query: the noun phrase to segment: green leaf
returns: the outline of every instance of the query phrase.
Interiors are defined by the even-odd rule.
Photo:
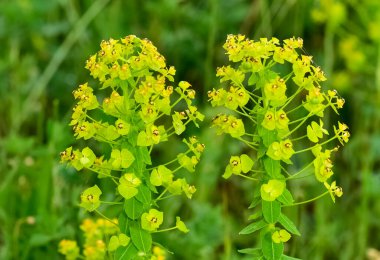
[[[142,158],[143,158],[143,162],[149,165],[151,165],[152,164],[150,154],[147,148],[145,147],[139,147],[138,146],[137,151]]]
[[[252,168],[254,164],[253,160],[247,155],[246,154],[242,154],[240,157],[241,165],[241,169],[243,173],[245,173],[249,172]]]
[[[88,168],[89,167],[93,164],[96,158],[96,157],[92,150],[88,147],[87,147],[82,150],[82,158],[81,156],[80,161],[83,166]]]
[[[260,196],[256,196],[258,197],[255,197],[249,206],[249,209],[251,209],[257,206],[261,201],[261,197]]]
[[[255,82],[257,82],[259,78],[257,74],[253,72],[249,78],[248,83],[249,86],[251,86],[255,84],[257,83]]]
[[[272,235],[270,231],[263,236],[262,237],[261,243],[262,245],[262,250],[263,254],[267,260],[279,260],[281,259],[284,248],[284,247],[283,243],[274,243],[272,239]]]
[[[268,130],[261,126],[258,126],[258,132],[259,136],[263,139],[263,142],[266,147],[269,147],[273,142],[278,141],[278,135],[276,130]]]
[[[250,224],[244,228],[244,229],[239,232],[240,235],[249,234],[250,234],[263,228],[269,224],[262,219],[258,221]]]
[[[180,217],[177,216],[176,219],[176,228],[180,231],[184,233],[188,233],[189,231],[189,230],[185,224],[180,218]]]
[[[137,255],[138,254],[138,250],[134,245],[133,243],[129,243],[126,247],[120,247],[115,251],[114,258],[116,260],[134,259]]]
[[[122,196],[127,200],[133,197],[138,193],[138,189],[134,187],[129,186],[125,184],[121,184],[118,186],[118,190],[121,196]]]
[[[124,205],[124,210],[128,217],[134,220],[139,219],[144,210],[144,205],[135,198],[131,198],[133,199],[129,199],[125,200]]]
[[[263,200],[262,203],[262,208],[264,219],[269,223],[275,223],[278,221],[281,211],[281,205],[279,202],[275,201],[267,201]]]
[[[264,164],[264,168],[267,173],[271,178],[276,179],[283,179],[284,177],[281,173],[281,165],[280,161],[271,159],[270,157],[266,156],[263,160]]]
[[[118,236],[114,236],[116,235],[112,236],[111,236],[108,246],[108,250],[111,252],[115,251],[120,245]]]
[[[140,146],[149,146],[153,144],[152,140],[149,138],[148,137],[145,131],[142,131],[138,134],[137,139],[137,145]]]
[[[283,192],[277,199],[279,201],[284,205],[290,205],[294,203],[294,201],[293,197],[291,193],[288,189],[285,188],[285,190]]]
[[[121,212],[119,215],[118,221],[119,225],[120,231],[126,234],[129,234],[129,229],[128,231],[129,223],[132,220],[125,214],[127,213]]]
[[[126,246],[128,245],[130,241],[130,237],[129,237],[126,235],[122,233],[118,236],[120,246]]]
[[[138,194],[134,197],[144,205],[144,207],[149,207],[151,202],[151,192],[149,188],[148,187],[144,185],[140,185],[138,188]]]
[[[152,185],[156,186],[160,186],[164,184],[165,183],[170,183],[172,180],[173,176],[172,171],[165,166],[163,165],[159,165],[155,170],[154,168],[150,176],[150,181]]]
[[[130,228],[130,235],[133,243],[137,248],[137,249],[142,251],[146,253],[149,253],[151,249],[152,245],[152,238],[151,234],[147,231],[141,228],[139,223],[137,222],[132,222]],[[129,258],[124,258],[127,259]]]
[[[135,158],[132,153],[128,150],[126,149],[122,149],[120,154],[121,158],[121,166],[122,168],[126,168],[130,167],[133,162],[134,162]]]
[[[238,250],[239,253],[248,254],[253,256],[254,257],[260,257],[262,256],[262,252],[261,248],[244,248],[246,249],[242,249]]]
[[[285,215],[281,213],[279,216],[278,220],[281,225],[287,230],[291,233],[299,236],[301,235],[299,231],[292,221],[286,216]]]
[[[262,212],[263,211],[259,210],[249,216],[248,219],[249,220],[254,220],[260,218],[262,216]]]
[[[222,176],[224,179],[227,179],[231,177],[232,175],[232,170],[230,165],[227,165],[224,173]]]

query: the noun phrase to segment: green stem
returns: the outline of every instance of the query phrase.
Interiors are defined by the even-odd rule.
[[[247,179],[255,181],[260,181],[258,179],[247,176],[240,173],[235,175],[240,176]]]
[[[299,205],[306,204],[314,201],[320,198],[321,198],[326,195],[329,194],[329,191],[327,191],[314,198],[304,201],[295,203],[288,205],[283,205],[280,207],[287,207]]]
[[[110,173],[109,175],[98,171],[92,168],[85,168],[87,169],[98,174],[108,177],[110,177],[117,186],[118,184],[117,180],[116,182],[115,179],[119,180],[119,178],[111,175]]]
[[[124,204],[122,202],[118,202],[108,201],[99,201],[103,204],[114,205],[119,205]]]
[[[161,199],[164,194],[169,190],[167,188],[154,200],[155,202]]]
[[[151,233],[156,233],[165,232],[177,229],[177,227],[175,226],[170,228],[154,231],[154,232]]]
[[[114,222],[99,211],[97,210],[94,211],[103,218],[110,222],[111,223],[117,226],[118,227],[119,227],[117,223]]]
[[[322,143],[314,145],[314,146],[301,150],[296,151],[294,154],[296,154],[308,151],[313,149],[318,146],[322,146],[327,143],[339,137],[337,136],[335,136],[331,138]]]
[[[240,137],[236,138],[241,141],[251,148],[255,150],[256,151],[257,149],[258,148],[253,145],[257,143],[250,142],[246,140],[244,140],[244,139]]]
[[[298,172],[292,175],[289,175],[291,176],[286,179],[288,180],[293,179],[301,173],[305,171],[307,169],[312,165],[313,165],[314,161],[313,161],[307,165],[302,169]]]
[[[158,165],[161,166],[165,166],[173,163],[179,160],[177,159],[179,158],[176,158],[164,164]],[[192,151],[190,150],[188,150],[183,154],[186,155]],[[149,171],[154,169],[158,167],[158,166],[150,168],[146,169],[149,170]]]

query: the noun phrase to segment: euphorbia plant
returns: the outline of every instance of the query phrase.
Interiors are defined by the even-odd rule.
[[[342,189],[331,179],[333,172],[332,153],[338,150],[333,141],[337,140],[343,145],[348,141],[349,133],[345,124],[339,122],[333,128],[333,134],[323,127],[324,110],[331,108],[338,114],[338,109],[342,108],[344,101],[334,90],[324,91],[319,83],[327,80],[322,70],[314,65],[311,56],[299,54],[303,47],[303,39],[290,38],[281,42],[277,38],[268,39],[264,38],[257,41],[251,40],[242,35],[229,35],[224,46],[231,64],[217,69],[217,74],[223,87],[208,92],[212,106],[220,106],[228,108],[232,112],[228,114],[219,114],[213,120],[213,125],[219,134],[226,133],[244,143],[251,151],[246,154],[232,156],[226,167],[223,177],[227,179],[234,175],[253,181],[253,200],[249,208],[257,210],[249,217],[253,222],[243,229],[239,234],[250,234],[260,230],[260,239],[258,246],[239,250],[242,253],[251,254],[256,259],[292,259],[284,254],[284,244],[294,235],[301,235],[295,225],[284,213],[283,208],[308,203],[329,194],[333,201],[342,195]],[[325,192],[313,198],[298,202],[294,201],[289,184],[292,180],[312,176],[326,188]],[[311,160],[294,172],[289,172],[286,166],[297,160],[298,155],[310,152]]]
[[[176,158],[166,163],[157,165],[151,156],[154,146],[166,141],[174,135],[180,135],[186,130],[186,126],[191,122],[198,126],[197,122],[203,120],[203,116],[192,103],[196,93],[188,82],[182,81],[175,87],[174,82],[175,67],[167,67],[165,59],[151,42],[131,35],[119,40],[110,39],[101,43],[101,49],[87,60],[86,67],[97,81],[94,85],[85,83],[72,92],[77,102],[73,110],[71,125],[72,125],[77,139],[84,139],[88,146],[80,150],[70,147],[61,153],[61,159],[79,171],[84,169],[95,173],[99,179],[108,178],[114,183],[114,189],[107,195],[97,184],[82,192],[80,206],[90,212],[95,212],[118,227],[118,233],[109,238],[108,253],[104,255],[110,256],[114,259],[156,259],[152,252],[152,233],[177,229],[185,233],[189,231],[178,215],[172,227],[163,229],[162,225],[166,218],[165,212],[159,211],[159,202],[172,196],[183,194],[190,199],[196,190],[194,186],[188,184],[185,178],[181,178],[175,174],[183,168],[190,172],[194,171],[204,147],[194,136],[183,140],[187,148],[185,152],[178,154]],[[118,222],[112,221],[108,215],[107,207],[119,207]],[[95,149],[100,144],[108,149]],[[97,259],[96,256],[85,256],[89,259]],[[97,257],[103,260],[104,256]]]

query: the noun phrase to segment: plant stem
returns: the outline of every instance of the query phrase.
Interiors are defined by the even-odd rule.
[[[282,207],[287,207],[299,205],[306,204],[310,202],[314,201],[320,198],[321,198],[326,195],[329,194],[329,191],[327,191],[314,198],[304,201],[295,203],[288,205],[282,205]]]
[[[111,223],[117,226],[118,227],[119,227],[117,223],[114,222],[99,211],[97,210],[95,210],[96,213]]]

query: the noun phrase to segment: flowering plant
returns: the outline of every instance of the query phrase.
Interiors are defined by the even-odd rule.
[[[101,50],[87,60],[86,66],[92,77],[98,81],[100,87],[94,88],[87,83],[82,84],[73,93],[77,103],[73,110],[71,124],[77,139],[84,139],[87,144],[103,144],[104,149],[86,147],[80,150],[70,147],[61,153],[61,159],[79,171],[84,169],[95,173],[99,179],[108,178],[114,185],[114,192],[105,195],[100,186],[95,185],[83,191],[80,206],[90,212],[94,212],[118,227],[118,232],[109,238],[107,250],[112,253],[114,259],[156,259],[152,252],[152,233],[177,229],[186,233],[188,229],[178,216],[173,227],[162,229],[166,213],[159,211],[159,202],[172,196],[184,194],[190,199],[197,188],[187,183],[186,178],[181,178],[176,174],[181,168],[193,173],[205,146],[194,137],[182,140],[188,148],[185,152],[178,154],[176,158],[166,163],[154,166],[151,154],[154,147],[175,135],[180,135],[186,130],[186,126],[192,122],[197,126],[204,117],[192,103],[196,93],[188,82],[182,81],[176,87],[172,86],[174,79],[175,67],[167,67],[164,58],[150,41],[131,35],[119,40],[111,39],[100,44]],[[111,220],[106,211],[101,209],[107,206],[119,207],[118,222]],[[181,105],[181,110],[173,111]],[[108,201],[102,199],[107,197],[112,199]],[[96,96],[97,88],[101,93]],[[98,103],[101,96],[104,101]],[[90,139],[96,141],[90,143]]]
[[[324,127],[323,120],[326,109],[330,108],[338,114],[338,109],[342,108],[344,101],[334,90],[323,91],[320,83],[327,80],[321,68],[314,66],[311,56],[299,54],[303,47],[303,40],[299,38],[285,39],[282,44],[277,38],[268,39],[263,38],[258,41],[251,40],[242,35],[229,35],[223,47],[232,65],[224,66],[217,69],[217,74],[223,87],[209,91],[208,96],[212,106],[221,106],[229,109],[232,113],[216,115],[212,123],[218,134],[227,134],[245,144],[251,150],[246,154],[232,156],[226,167],[223,177],[227,179],[235,175],[254,181],[253,200],[249,208],[257,210],[249,219],[254,221],[243,229],[239,234],[250,234],[260,230],[260,240],[259,247],[238,250],[242,253],[254,255],[258,259],[292,259],[284,254],[284,244],[294,235],[300,235],[296,225],[283,213],[283,208],[307,203],[329,194],[335,203],[335,197],[343,196],[342,188],[337,186],[335,181],[330,181],[333,173],[332,153],[338,151],[338,146],[331,146],[332,141],[337,140],[343,145],[348,141],[349,133],[345,124],[339,122],[333,129],[333,135],[328,139],[329,132]],[[317,197],[299,202],[294,202],[289,183],[294,179],[308,177],[311,169],[316,180],[322,183],[327,190]],[[292,174],[286,167],[297,160],[297,155],[312,152],[312,159]],[[308,139],[310,146],[302,147],[299,141]]]

